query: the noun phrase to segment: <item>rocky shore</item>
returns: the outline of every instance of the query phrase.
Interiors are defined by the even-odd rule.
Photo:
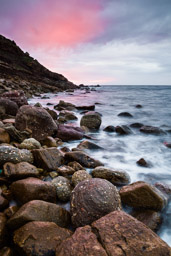
[[[1,117],[0,126],[0,188],[1,192],[0,199],[0,255],[9,256],[13,255],[32,256],[89,256],[106,255],[117,256],[171,256],[170,247],[155,233],[159,228],[162,222],[161,213],[167,206],[171,194],[171,190],[163,184],[152,185],[140,180],[132,184],[129,174],[124,170],[112,169],[105,166],[98,160],[87,154],[86,149],[95,150],[103,150],[87,135],[88,131],[98,132],[102,121],[101,114],[95,111],[95,105],[78,106],[61,100],[53,109],[43,108],[39,103],[34,106],[28,104],[27,99],[23,91],[8,91],[0,96],[0,113]],[[115,127],[109,126],[105,128],[106,132],[115,132],[122,135],[131,133],[131,129],[125,125]],[[139,125],[140,132],[153,134],[164,132],[155,127],[144,126]],[[69,121],[77,120],[77,110],[83,113],[79,127],[71,125]],[[78,141],[77,147],[70,149],[63,146],[64,141]],[[146,166],[145,160],[140,159],[139,164]],[[132,118],[125,111],[122,115]]]

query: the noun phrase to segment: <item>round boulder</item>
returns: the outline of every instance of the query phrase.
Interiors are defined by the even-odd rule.
[[[32,138],[28,138],[30,139],[26,139],[18,146],[22,149],[26,149],[30,150],[35,149],[39,149],[41,146],[40,141],[39,143],[36,139]]]
[[[107,214],[110,212],[120,209],[121,207],[119,194],[115,186],[106,180],[95,178],[93,179],[85,180],[79,183],[74,189],[72,193],[71,200],[71,206],[70,204],[71,210],[72,222],[76,227],[83,226],[89,224]]]
[[[0,99],[0,108],[3,109],[4,109],[4,114],[15,116],[17,114],[18,108],[17,104],[15,102],[8,99]]]
[[[87,171],[83,170],[78,170],[80,171],[76,171],[72,176],[72,184],[75,186],[80,182],[87,179],[91,179],[92,177],[93,176],[89,175]]]
[[[89,112],[88,112],[81,118],[80,125],[83,126],[84,126],[90,129],[99,129],[100,126],[102,121],[101,118],[100,114],[96,112],[92,111]]]

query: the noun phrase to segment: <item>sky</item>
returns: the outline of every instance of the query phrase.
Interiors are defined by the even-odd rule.
[[[71,81],[77,84],[81,84],[132,85],[171,85],[171,0],[64,0],[0,0],[0,34],[15,41],[23,50],[28,52],[42,64],[52,71],[63,74]]]

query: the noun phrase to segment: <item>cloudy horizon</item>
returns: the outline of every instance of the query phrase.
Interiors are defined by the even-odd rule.
[[[82,83],[87,84],[132,85],[171,85],[171,0],[146,0],[142,1],[138,0],[96,0],[92,1],[74,0],[59,1],[51,0],[32,0],[28,1],[24,0],[0,0],[1,7],[0,12],[0,34],[1,34],[15,41],[23,50],[28,52],[43,65],[55,72],[62,74],[72,81],[78,84]]]

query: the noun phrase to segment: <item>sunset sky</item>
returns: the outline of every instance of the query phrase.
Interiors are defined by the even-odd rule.
[[[0,34],[1,34],[15,41],[23,50],[28,52],[42,64],[51,70],[62,74],[75,83],[93,84],[136,85],[140,84],[151,85],[171,85],[171,0],[62,0],[0,0]]]

